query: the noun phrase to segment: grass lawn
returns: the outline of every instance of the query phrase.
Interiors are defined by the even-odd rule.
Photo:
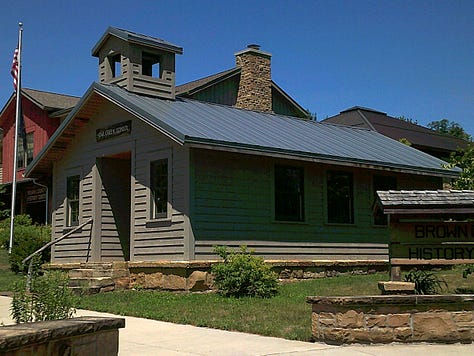
[[[298,282],[282,285],[280,293],[276,296],[268,299],[250,298],[227,298],[214,293],[178,293],[151,291],[127,291],[106,293],[81,297],[79,308],[90,309],[109,312],[122,315],[136,316],[184,324],[190,324],[228,330],[234,330],[289,339],[310,340],[311,308],[305,301],[308,295],[347,295],[378,294],[377,287],[377,282],[388,277],[384,274],[375,274],[365,276],[343,276],[332,278]]]
[[[158,291],[137,290],[119,291],[81,297],[78,301],[77,308],[87,309],[185,324],[231,330],[306,341],[310,340],[311,320],[310,305],[305,302],[307,296],[378,295],[377,281],[388,280],[388,272],[367,275],[348,275],[283,284],[278,295],[270,299],[248,298],[226,298],[214,293],[177,293]],[[457,287],[461,287],[474,289],[474,274],[466,279],[462,278],[462,265],[449,270],[435,272],[449,284],[443,293],[454,293]],[[9,271],[8,254],[4,249],[0,249],[0,292],[11,291],[13,283],[23,277]]]
[[[5,249],[0,247],[0,292],[12,291],[13,284],[23,278],[22,275],[16,274],[10,271],[10,266],[8,260],[8,253]]]
[[[377,281],[388,280],[388,273],[378,273],[369,275],[354,275],[296,282],[282,285],[280,292],[277,296],[268,299],[248,298],[226,298],[214,293],[177,293],[141,290],[113,292],[81,297],[78,308],[89,309],[123,315],[134,316],[185,324],[245,332],[298,340],[309,341],[311,334],[310,305],[305,303],[306,296],[335,296],[378,295]],[[453,293],[457,287],[474,288],[474,275],[469,276],[466,280],[462,278],[462,266],[447,270],[437,271],[436,274],[448,283],[448,287],[443,293]]]

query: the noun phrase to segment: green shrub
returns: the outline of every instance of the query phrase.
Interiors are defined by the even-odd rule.
[[[31,218],[27,215],[17,215],[15,219],[14,236],[12,250],[9,259],[11,270],[16,273],[21,272],[26,273],[28,268],[28,263],[24,266],[21,262],[32,253],[43,246],[51,240],[51,230],[49,226],[46,226],[33,224]],[[7,249],[9,245],[10,231],[10,219],[5,219],[0,224],[0,245]],[[38,264],[49,262],[50,258],[50,249],[47,249],[40,254],[40,258]]]
[[[404,279],[405,281],[415,283],[415,293],[428,295],[433,294],[437,294],[441,291],[443,286],[447,287],[447,283],[443,280],[439,278],[434,274],[423,270],[419,270],[415,268],[411,270],[405,275]]]
[[[67,274],[59,271],[50,271],[41,276],[35,276],[32,278],[29,293],[26,289],[26,276],[22,281],[15,284],[11,310],[11,314],[14,320],[18,323],[61,319],[70,318],[74,315],[75,311],[73,307],[75,303],[75,298],[68,286],[69,280]]]
[[[263,258],[253,255],[252,252],[247,250],[246,246],[241,246],[239,251],[230,251],[224,246],[215,246],[214,252],[225,261],[213,265],[211,271],[214,277],[214,282],[219,291],[222,295],[239,297],[244,296],[262,297],[263,298],[270,297],[278,293],[278,283],[276,275],[264,261]]]
[[[467,278],[469,275],[474,273],[474,265],[468,265],[463,271],[463,278]]]

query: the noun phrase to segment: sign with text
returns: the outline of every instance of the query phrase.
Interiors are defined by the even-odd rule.
[[[27,203],[33,203],[44,202],[46,199],[46,189],[42,187],[40,188],[28,189],[26,192],[26,199]]]
[[[448,260],[452,261],[461,260],[474,260],[474,222],[424,222],[396,223],[391,225],[390,258],[413,261],[434,260]]]
[[[100,128],[96,130],[96,141],[98,142],[112,138],[121,136],[126,135],[131,133],[131,121],[127,121],[125,122],[117,123],[117,124],[104,128]]]

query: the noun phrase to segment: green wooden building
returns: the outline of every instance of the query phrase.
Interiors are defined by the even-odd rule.
[[[93,83],[44,148],[27,169],[26,176],[37,178],[51,177],[53,190],[52,238],[57,238],[87,221],[93,221],[53,247],[52,261],[58,263],[120,261],[196,261],[214,259],[213,245],[247,245],[266,258],[276,260],[387,260],[388,230],[383,216],[372,213],[376,190],[395,189],[441,189],[443,179],[458,176],[458,169],[443,169],[443,161],[370,130],[321,123],[275,112],[304,111],[282,91],[276,93],[288,99],[284,108],[276,109],[272,102],[275,86],[268,80],[238,87],[235,103],[214,103],[176,95],[174,56],[183,52],[181,48],[163,40],[110,27],[92,51],[99,59],[100,83]],[[238,55],[251,57],[238,60],[241,66],[268,60],[270,55],[252,46]],[[240,83],[247,69],[240,69]]]

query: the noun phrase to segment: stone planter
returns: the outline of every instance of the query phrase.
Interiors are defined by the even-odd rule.
[[[312,305],[312,336],[314,340],[334,344],[354,343],[427,342],[456,343],[454,342],[471,343],[474,339],[474,295],[383,295],[381,296],[342,297],[308,297],[306,301]]]

